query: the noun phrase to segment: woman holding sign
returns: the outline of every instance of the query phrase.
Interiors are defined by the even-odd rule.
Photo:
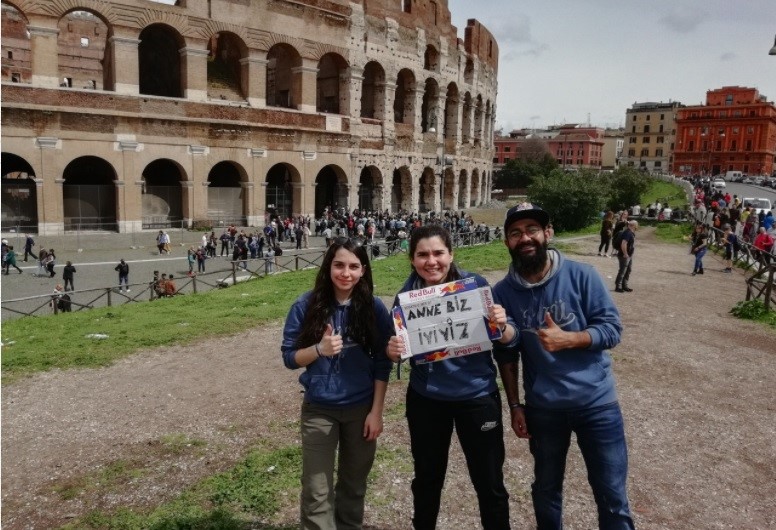
[[[306,368],[299,379],[305,390],[301,413],[302,458],[301,529],[362,528],[367,478],[376,452],[376,440],[383,430],[383,406],[391,364],[386,355],[386,344],[393,331],[391,318],[385,306],[373,293],[372,273],[365,248],[347,238],[337,238],[327,250],[313,289],[299,297],[291,307],[286,320],[281,350],[284,363],[289,369]],[[338,454],[337,475],[336,485],[334,479],[335,459]]]
[[[466,459],[469,473],[478,497],[481,522],[485,530],[510,529],[508,497],[503,480],[504,447],[501,399],[496,381],[496,370],[490,349],[469,355],[449,358],[436,362],[421,364],[414,358],[410,361],[412,367],[406,401],[406,415],[410,434],[415,476],[412,485],[414,507],[413,524],[415,530],[430,530],[436,527],[453,428],[457,434]],[[459,270],[453,261],[452,241],[449,232],[439,225],[426,225],[412,230],[409,253],[413,271],[400,292],[404,293],[474,276],[479,288],[489,285],[483,277]],[[500,305],[494,305],[488,314],[490,322],[501,329],[500,343],[509,343],[515,336],[514,328],[507,323],[506,313]],[[394,335],[388,343],[388,357],[397,362],[405,351],[404,341]]]

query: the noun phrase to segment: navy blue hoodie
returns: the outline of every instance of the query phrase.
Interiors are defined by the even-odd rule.
[[[371,358],[361,345],[355,342],[347,335],[343,335],[343,351],[332,357],[320,357],[307,366],[304,372],[299,376],[299,381],[305,389],[305,401],[325,406],[343,407],[372,402],[375,380],[388,381],[392,364],[385,352],[388,340],[393,333],[393,322],[387,309],[379,298],[373,296],[376,325],[376,335]],[[284,327],[281,349],[284,363],[287,368],[296,369],[301,367],[294,361],[297,348],[296,340],[300,333],[312,292],[307,292],[299,297],[290,308]],[[337,305],[330,323],[335,330],[347,330],[349,303]]]
[[[611,358],[607,350],[620,342],[622,328],[619,313],[601,277],[593,267],[566,259],[557,251],[550,249],[550,255],[556,263],[543,281],[533,286],[527,286],[518,278],[511,267],[506,277],[493,287],[494,300],[506,309],[509,320],[515,324],[519,334],[518,346],[511,351],[513,361],[522,356],[523,379],[526,403],[530,406],[558,410],[589,408],[617,401],[614,378],[611,368]],[[564,350],[552,353],[542,347],[535,331],[545,326],[544,315],[550,313],[555,323],[567,331],[587,331],[593,341],[588,348]],[[503,349],[497,345],[499,361],[506,360]]]

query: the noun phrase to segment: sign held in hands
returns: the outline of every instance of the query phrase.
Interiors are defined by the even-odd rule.
[[[394,326],[398,337],[404,342],[405,350],[402,359],[413,357],[417,365],[486,351],[492,348],[491,341],[501,338],[501,332],[498,327],[489,322],[488,313],[494,303],[490,287],[478,287],[474,277],[398,294],[399,305],[393,309]]]

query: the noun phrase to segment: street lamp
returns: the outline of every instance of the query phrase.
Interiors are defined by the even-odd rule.
[[[776,55],[776,36],[774,40],[774,45],[769,51],[769,55]]]

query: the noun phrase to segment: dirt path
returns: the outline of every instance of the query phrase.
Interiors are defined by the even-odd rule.
[[[258,443],[298,443],[297,422],[300,397],[296,374],[281,367],[278,350],[280,323],[183,348],[177,347],[141,353],[103,369],[45,373],[2,389],[2,527],[7,530],[53,528],[96,507],[151,506],[170,498],[200,478],[227,468]],[[731,317],[727,310],[746,293],[742,275],[722,275],[720,261],[707,255],[707,274],[691,278],[692,262],[684,247],[657,244],[648,230],[642,230],[639,239],[632,280],[633,293],[615,294],[625,325],[624,341],[613,352],[630,451],[630,496],[639,529],[763,529],[776,527],[776,351],[775,332]],[[382,469],[370,492],[367,521],[380,530],[409,528],[411,501],[409,485],[412,475],[405,422],[398,412],[388,415],[381,443],[396,449],[394,462]],[[458,446],[452,449],[439,530],[479,528],[476,502]],[[525,443],[508,433],[506,474],[514,529],[533,528],[530,489],[532,462]],[[595,509],[577,450],[572,448],[566,486],[566,520],[569,530],[595,528]],[[612,287],[617,261],[595,256],[595,240],[580,241],[580,253],[572,258],[594,264]],[[293,494],[271,521],[256,521],[256,529],[267,523],[293,524],[297,509]],[[396,410],[404,399],[404,380],[390,387],[388,409]]]

